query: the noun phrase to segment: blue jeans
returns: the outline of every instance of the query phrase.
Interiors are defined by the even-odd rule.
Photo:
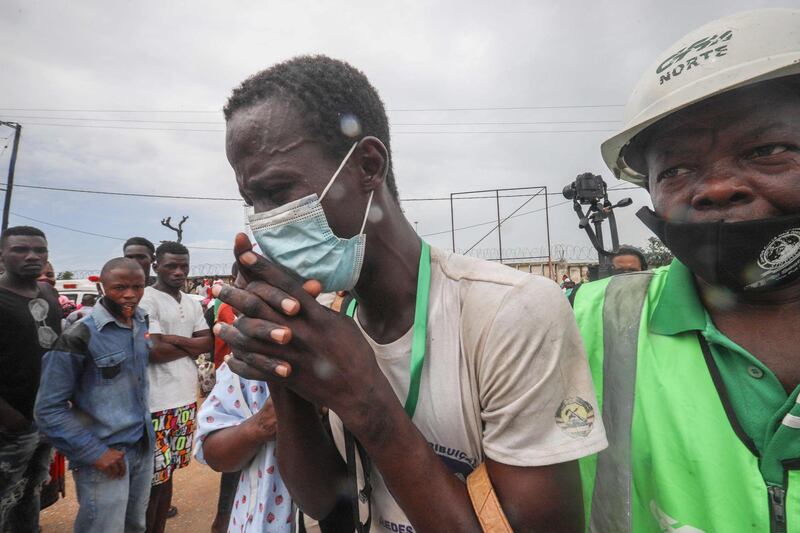
[[[126,472],[122,478],[112,479],[92,466],[79,466],[74,469],[73,474],[80,508],[74,526],[74,531],[90,533],[144,532],[146,527],[146,514],[153,469],[153,451],[147,446],[140,443],[137,447],[125,449]]]
[[[10,531],[23,533],[38,532],[39,526],[40,494],[42,485],[47,479],[52,448],[33,427],[32,431],[20,434],[8,434],[0,433],[0,532]]]

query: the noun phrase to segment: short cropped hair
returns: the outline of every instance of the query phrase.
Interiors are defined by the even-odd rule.
[[[0,235],[0,247],[4,246],[8,237],[15,236],[37,236],[46,239],[44,232],[36,227],[28,226],[15,226],[9,227]]]
[[[130,238],[124,243],[123,248],[123,252],[128,246],[133,245],[139,245],[144,246],[150,251],[151,255],[155,255],[155,247],[152,242],[145,238],[136,236]]]
[[[644,253],[638,248],[633,246],[625,245],[621,245],[618,250],[614,257],[619,256],[629,255],[636,256],[639,260],[643,271],[648,269],[647,262]]]
[[[105,279],[109,272],[115,269],[123,269],[137,270],[141,271],[141,265],[133,259],[122,257],[117,257],[106,262],[102,268],[100,275],[101,279]]]
[[[172,241],[163,241],[158,247],[155,252],[156,259],[160,258],[166,253],[181,255],[189,255],[189,250],[185,246],[180,243]]]
[[[363,73],[347,63],[322,55],[299,56],[275,65],[250,77],[234,89],[224,108],[225,119],[229,120],[235,111],[258,104],[272,97],[282,98],[298,107],[304,117],[306,129],[332,158],[340,160],[345,156],[355,141],[364,136],[373,136],[381,140],[389,153],[389,166],[386,179],[387,185],[394,198],[398,200],[398,193],[392,167],[389,121],[382,101],[378,93]]]

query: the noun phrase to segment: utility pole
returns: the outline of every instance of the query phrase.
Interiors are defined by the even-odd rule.
[[[4,201],[2,220],[2,231],[6,230],[8,226],[8,222],[10,211],[11,198],[13,186],[15,167],[22,126],[17,123],[0,121],[0,125],[6,125],[15,129],[15,135],[11,157],[6,185],[6,191]]]

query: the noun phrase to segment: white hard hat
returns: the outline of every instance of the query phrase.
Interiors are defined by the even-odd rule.
[[[630,159],[626,162],[625,151],[631,140],[639,133],[662,118],[692,104],[727,91],[766,80],[800,73],[800,11],[785,9],[762,9],[735,14],[712,22],[688,34],[668,49],[644,73],[630,97],[625,109],[623,130],[602,143],[601,150],[603,158],[616,177],[647,187],[647,178],[645,170],[630,167]]]

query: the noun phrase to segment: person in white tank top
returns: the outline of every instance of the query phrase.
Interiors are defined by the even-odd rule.
[[[579,531],[584,527],[577,459],[605,448],[606,440],[583,348],[569,304],[555,282],[499,265],[451,254],[423,243],[402,213],[391,166],[388,123],[381,100],[364,75],[348,64],[322,56],[294,58],[255,75],[236,89],[226,105],[227,153],[243,196],[255,209],[249,225],[265,257],[251,251],[249,239],[240,233],[234,247],[242,271],[251,282],[247,289],[220,286],[214,293],[243,313],[234,326],[217,325],[214,330],[233,348],[230,369],[246,378],[268,381],[278,418],[277,455],[281,474],[300,509],[316,518],[351,518],[349,528],[366,531],[366,498],[371,499],[371,531],[481,531],[463,479],[484,462],[499,500],[514,531]],[[356,521],[342,427],[353,435],[371,460],[372,493],[362,498],[359,525]],[[314,301],[320,291],[350,290],[354,299],[341,314]],[[318,415],[319,405],[329,407],[333,439],[328,436]]]

